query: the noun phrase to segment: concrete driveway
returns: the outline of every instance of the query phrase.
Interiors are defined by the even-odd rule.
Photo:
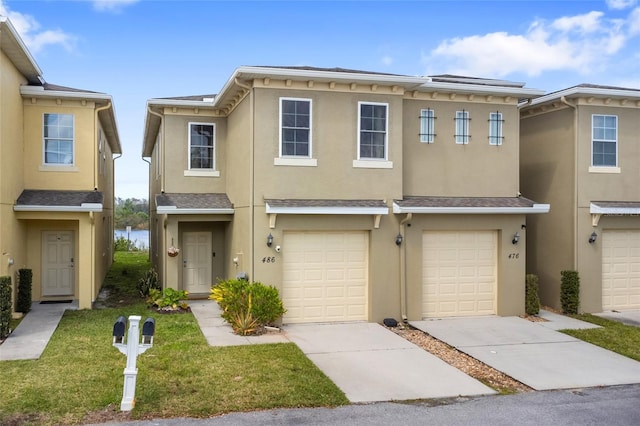
[[[640,383],[640,363],[631,359],[555,331],[559,329],[595,327],[590,324],[546,312],[542,315],[550,320],[546,322],[533,322],[517,317],[483,317],[440,319],[420,321],[410,321],[411,325],[449,344],[492,367],[537,390],[542,390]]]
[[[635,310],[633,311],[606,311],[601,313],[593,314],[600,317],[620,322],[624,324],[633,326],[640,327],[640,310]]]
[[[285,325],[284,331],[289,340],[297,344],[300,348],[345,394],[350,401],[356,403],[398,400],[405,400],[493,394],[493,390],[436,357],[376,323],[333,323],[322,324]]]

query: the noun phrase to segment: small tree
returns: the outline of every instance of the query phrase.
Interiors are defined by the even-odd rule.
[[[18,291],[16,305],[16,312],[28,313],[31,309],[32,297],[32,269],[19,269],[18,274]]]
[[[10,331],[11,311],[12,307],[11,294],[11,278],[8,276],[2,276],[0,279],[0,339],[3,339],[9,335]]]
[[[526,274],[526,285],[525,289],[526,293],[525,310],[528,315],[538,315],[540,308],[540,303],[538,291],[539,289],[539,280],[536,274]]]
[[[579,309],[579,291],[580,279],[577,271],[569,270],[561,271],[561,305],[564,314],[577,314]]]

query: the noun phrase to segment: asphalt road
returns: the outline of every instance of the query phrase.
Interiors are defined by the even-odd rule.
[[[118,423],[119,425],[136,426],[225,426],[260,425],[386,425],[394,424],[399,425],[537,425],[640,425],[640,384],[609,387],[533,392],[513,395],[419,401],[398,403],[391,402],[345,406],[336,408],[284,409],[243,413],[235,413],[207,419],[188,419],[182,418]]]

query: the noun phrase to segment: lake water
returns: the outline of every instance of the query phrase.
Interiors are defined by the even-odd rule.
[[[127,238],[134,243],[137,248],[148,250],[149,248],[149,230],[131,230],[128,236],[127,230],[114,230],[114,238],[124,237],[126,240]]]

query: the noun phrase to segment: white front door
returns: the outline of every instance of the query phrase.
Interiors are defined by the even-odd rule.
[[[73,231],[44,231],[42,235],[42,296],[69,296],[74,294],[74,269],[75,261],[74,256],[73,235]]]
[[[211,232],[185,232],[183,235],[183,244],[184,248],[183,255],[183,281],[184,289],[190,293],[209,293],[212,285],[212,236]]]

